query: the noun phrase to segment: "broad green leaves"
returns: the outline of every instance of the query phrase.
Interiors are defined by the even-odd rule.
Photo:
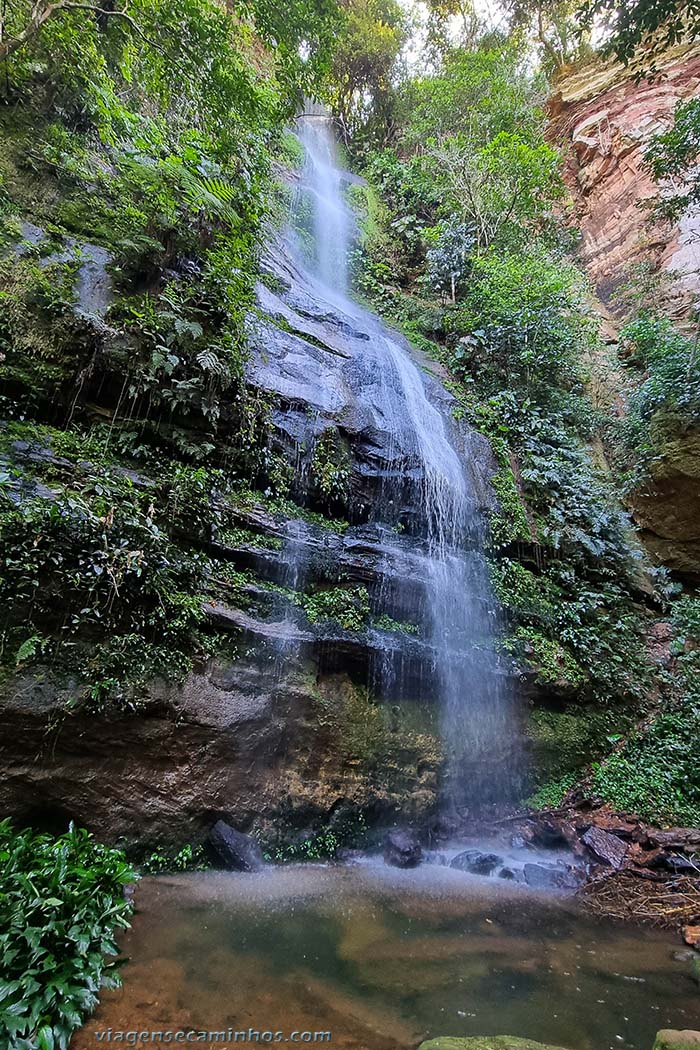
[[[104,958],[119,954],[113,933],[128,926],[131,905],[124,895],[124,887],[137,877],[118,851],[100,845],[86,831],[73,827],[60,838],[28,831],[15,831],[8,820],[0,823],[0,953],[2,957],[2,976],[0,980],[0,1043],[9,1050],[67,1050],[71,1034],[97,1003],[100,986],[113,986],[117,978],[114,962]]]

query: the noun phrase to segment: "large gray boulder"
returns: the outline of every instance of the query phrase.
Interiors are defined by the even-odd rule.
[[[260,870],[264,863],[261,851],[257,842],[249,836],[238,831],[220,819],[213,827],[209,836],[209,842],[224,867],[229,870],[250,872]]]

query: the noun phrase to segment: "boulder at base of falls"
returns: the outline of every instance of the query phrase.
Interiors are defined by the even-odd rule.
[[[628,846],[619,837],[593,825],[585,833],[582,837],[582,841],[598,861],[617,869],[623,866],[628,853]]]
[[[653,1050],[700,1050],[700,1032],[688,1030],[661,1030],[657,1034],[654,1044]]]
[[[238,831],[220,819],[213,827],[209,835],[209,842],[221,863],[227,870],[251,872],[261,869],[263,865],[263,860],[260,848],[256,841],[249,836]]]
[[[551,1046],[530,1040],[506,1035],[507,1036],[481,1036],[464,1038],[452,1037],[441,1037],[422,1043],[417,1050],[565,1050],[565,1048]]]
[[[523,869],[525,883],[535,889],[575,889],[580,882],[575,872],[561,866],[526,863]]]
[[[470,849],[456,855],[450,863],[450,867],[477,875],[487,876],[492,874],[496,868],[503,864],[503,859],[496,854],[483,852],[475,849]]]
[[[385,862],[390,865],[401,868],[412,868],[418,866],[422,859],[422,847],[415,832],[397,829],[389,833],[385,841],[383,854]]]

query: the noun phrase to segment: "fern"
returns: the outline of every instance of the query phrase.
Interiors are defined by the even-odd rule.
[[[228,368],[213,350],[209,349],[204,349],[198,353],[196,359],[199,366],[203,371],[211,373],[218,376],[228,376],[229,372]]]
[[[234,207],[237,194],[236,187],[222,176],[201,176],[185,166],[179,158],[168,158],[161,163],[165,169],[179,184],[183,192],[186,205],[190,211],[203,215],[209,222],[220,221],[231,227],[238,225],[239,217]]]

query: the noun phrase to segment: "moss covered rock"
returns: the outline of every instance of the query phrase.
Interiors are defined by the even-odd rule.
[[[653,1050],[689,1050],[689,1048],[695,1048],[695,1050],[700,1050],[700,1032],[688,1030],[662,1030],[657,1033],[656,1039],[654,1045]]]
[[[564,1050],[527,1039],[504,1035],[498,1036],[481,1036],[464,1038],[452,1037],[441,1037],[422,1043],[418,1050]]]

